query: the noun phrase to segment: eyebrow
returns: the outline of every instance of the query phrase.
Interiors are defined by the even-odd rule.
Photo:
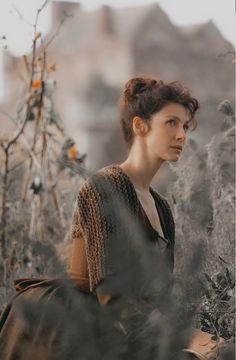
[[[174,118],[179,121],[183,122],[185,124],[189,123],[191,120],[191,119],[188,120],[184,122],[182,121],[181,120],[180,118],[174,115],[169,115],[166,117],[170,117]]]

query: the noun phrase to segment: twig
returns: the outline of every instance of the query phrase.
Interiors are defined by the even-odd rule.
[[[54,205],[57,211],[59,216],[61,217],[60,211],[60,207],[58,203],[57,197],[54,189],[54,187],[52,184],[51,189],[51,194],[53,202]],[[48,173],[50,182],[53,183],[53,179],[51,169],[49,164],[49,166]],[[63,220],[62,218],[61,220]]]
[[[10,149],[12,145],[16,143],[18,139],[23,133],[29,117],[30,103],[28,99],[27,104],[26,115],[22,125],[19,129],[17,134],[9,141],[1,144],[5,156],[4,163],[3,181],[2,202],[2,207],[1,220],[2,226],[1,237],[1,241],[2,255],[4,259],[6,255],[6,229],[7,207],[7,193],[9,186],[9,178],[8,180],[9,172],[9,161]],[[34,25],[34,32],[35,34],[33,42],[33,50],[31,66],[31,74],[29,84],[29,93],[30,93],[32,86],[34,75],[34,65],[36,54],[36,45],[37,39],[36,34],[38,19],[40,13],[44,8],[48,2],[48,0],[46,0],[43,4],[40,9],[37,10],[36,19]],[[40,119],[42,110],[43,98],[44,90],[42,85],[42,91],[40,97],[40,104],[38,108],[38,114],[36,122],[35,131],[32,149],[32,154],[34,152],[36,141],[38,123]],[[41,74],[41,82],[43,85],[43,81],[45,62]],[[31,155],[30,160],[30,171],[33,163],[33,158]],[[22,17],[19,11],[15,8],[19,16]],[[28,184],[26,184],[26,188],[25,195],[26,195]],[[29,182],[29,176],[28,179]]]
[[[224,264],[229,265],[230,263],[225,261],[221,256],[218,256],[219,260],[221,260]]]
[[[47,49],[54,40],[58,35],[62,26],[64,23],[67,17],[69,17],[69,15],[64,15],[64,16],[60,21],[58,26],[55,32],[54,33],[45,45],[44,50]]]
[[[13,183],[13,179],[9,179],[11,180],[8,180],[7,189],[8,192],[9,190],[9,189],[12,183]]]
[[[27,156],[26,158],[13,166],[9,169],[9,172],[12,172],[13,171],[24,164],[28,159],[29,161],[29,157]],[[38,153],[34,154],[37,155],[38,155]]]
[[[44,8],[49,2],[49,0],[45,0],[45,1],[39,9],[37,9],[37,11],[34,25],[35,33],[36,34],[37,25],[39,16],[42,11]]]
[[[28,75],[30,72],[30,70],[28,60],[26,55],[24,55],[23,58],[27,73]]]
[[[15,11],[19,17],[20,20],[24,23],[30,26],[32,26],[32,24],[26,20],[22,14],[14,4],[12,4],[12,7]]]
[[[13,139],[9,141],[7,146],[8,146],[9,149],[18,139],[23,132],[28,120],[28,113],[27,111],[26,117],[23,123],[16,136],[14,137],[13,138]]]
[[[37,137],[37,133],[39,122],[41,118],[42,110],[43,103],[44,89],[43,81],[45,68],[46,60],[46,54],[44,51],[44,60],[42,69],[41,74],[41,80],[40,78],[41,84],[41,91],[38,109],[37,117],[35,123],[35,127],[34,131],[33,142],[31,150],[32,153],[34,153]],[[25,185],[23,190],[22,201],[24,202],[26,198],[32,168],[33,164],[33,157],[31,157],[28,171],[28,175],[25,181]],[[31,89],[33,80],[34,72],[34,64],[36,53],[36,37],[33,42],[33,53],[31,65],[31,72],[30,87],[29,92]],[[36,30],[36,26],[35,24],[35,28]],[[38,19],[38,17],[35,18]]]
[[[5,242],[6,238],[6,222],[7,208],[6,204],[7,200],[7,188],[8,180],[9,154],[9,148],[7,143],[7,145],[1,144],[1,146],[3,150],[5,155],[4,166],[3,185],[2,190],[2,205],[1,222],[2,226],[1,237],[1,243],[2,257],[5,258],[6,254],[6,246]]]
[[[12,145],[16,143],[18,139],[23,132],[26,125],[28,119],[27,115],[21,127],[16,135],[11,140],[7,142],[3,142],[1,145],[2,148],[5,156],[4,165],[3,179],[2,198],[2,208],[1,221],[2,225],[1,242],[1,246],[2,250],[3,258],[5,258],[6,252],[5,246],[6,234],[6,226],[7,208],[7,204],[6,206],[7,200],[8,182],[9,182],[8,178],[9,174],[9,163],[10,149]]]
[[[17,71],[16,75],[17,75],[20,80],[26,85],[27,85],[27,81],[21,73]]]
[[[27,140],[24,135],[24,133],[23,132],[19,138],[24,144],[30,156],[33,157],[34,161],[34,162],[39,169],[41,168],[40,164],[35,156],[31,151],[30,146]],[[0,110],[0,112],[4,114],[6,116],[14,123],[16,127],[18,126],[16,122],[16,120],[18,117],[15,118],[5,111],[4,110]]]
[[[56,30],[49,40],[46,43],[43,48],[43,49],[40,50],[37,55],[39,56],[43,51],[47,50],[47,49],[58,35],[62,26],[67,18],[72,17],[72,15],[66,14],[64,14],[64,15],[61,19]]]
[[[63,127],[61,127],[55,120],[54,124],[55,126],[64,137],[65,135],[65,129],[64,131]]]
[[[41,158],[41,166],[43,163],[43,159],[45,154],[46,148],[46,135],[45,126],[45,122],[44,120],[42,127],[42,131],[41,135],[42,137],[42,141]],[[46,66],[46,53],[44,50],[43,57],[43,67],[42,69],[41,82],[44,75],[44,73]]]
[[[218,54],[218,57],[222,57],[228,55],[233,55],[231,54],[235,55],[235,52],[231,50],[229,50],[223,53]]]

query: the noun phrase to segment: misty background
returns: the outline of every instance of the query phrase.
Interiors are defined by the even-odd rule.
[[[40,18],[43,35],[47,38],[58,26],[62,18],[66,15],[66,20],[50,47],[48,56],[51,63],[56,63],[56,70],[52,76],[52,81],[56,80],[55,102],[58,112],[69,136],[73,137],[80,151],[87,154],[87,166],[95,170],[108,164],[122,161],[126,154],[126,148],[121,135],[119,126],[118,100],[125,82],[133,76],[144,75],[157,77],[165,81],[180,80],[189,88],[193,96],[199,100],[201,108],[197,116],[198,128],[188,137],[195,139],[202,148],[214,134],[218,134],[222,125],[222,117],[217,110],[217,106],[225,98],[234,103],[234,47],[222,34],[214,21],[210,20],[196,24],[181,26],[176,24],[159,3],[121,7],[122,2],[115,2],[121,6],[112,7],[108,5],[94,6],[94,2],[79,3],[58,1],[49,3],[50,9],[42,11]],[[9,35],[9,46],[7,38],[1,40],[4,48],[2,66],[4,73],[4,95],[0,108],[5,112],[14,114],[24,81],[25,65]],[[18,21],[27,23],[26,14],[21,13],[16,1],[9,9],[18,17]],[[166,184],[166,180],[171,178],[167,163],[158,174],[162,184]],[[12,131],[12,123],[1,115],[2,132]],[[22,52],[28,49],[22,42],[20,47]],[[186,16],[186,9],[183,5],[182,14]],[[195,17],[188,12],[189,21]],[[29,23],[26,35],[30,38]],[[31,8],[33,23],[34,16]]]

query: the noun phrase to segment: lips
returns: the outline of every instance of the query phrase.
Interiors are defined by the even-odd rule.
[[[182,151],[182,147],[180,146],[171,146],[171,148],[180,149],[178,150]]]

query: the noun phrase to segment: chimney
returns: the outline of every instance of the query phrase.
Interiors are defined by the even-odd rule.
[[[66,15],[72,15],[76,13],[79,10],[80,6],[79,2],[71,1],[54,1],[52,2],[53,10],[53,24],[56,25],[59,23],[62,18]]]
[[[103,5],[99,10],[99,28],[100,32],[104,35],[113,35],[114,33],[114,27],[112,15],[112,8],[107,5]]]

